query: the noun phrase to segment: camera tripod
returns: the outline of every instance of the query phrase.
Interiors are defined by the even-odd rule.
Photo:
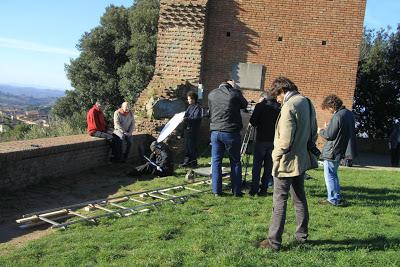
[[[246,180],[248,169],[249,162],[251,151],[249,151],[249,142],[253,141],[254,140],[255,130],[253,126],[249,123],[246,129],[246,130],[242,143],[240,153],[241,163],[242,161],[242,167],[245,166],[245,172],[243,180],[242,186],[246,186]]]

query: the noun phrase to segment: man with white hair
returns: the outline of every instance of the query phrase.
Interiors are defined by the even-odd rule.
[[[135,122],[133,113],[130,109],[128,102],[123,102],[120,108],[114,112],[114,140],[115,138],[114,147],[114,156],[112,160],[115,162],[125,161],[128,157],[133,140],[133,136],[132,135],[135,128]],[[123,141],[126,141],[126,147],[125,151],[122,156],[122,149]]]

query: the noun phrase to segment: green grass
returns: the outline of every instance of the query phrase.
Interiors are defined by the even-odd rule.
[[[257,248],[257,243],[266,237],[272,210],[272,196],[235,198],[230,196],[219,198],[206,194],[191,199],[183,205],[165,204],[149,213],[136,215],[125,218],[114,218],[102,219],[98,226],[76,225],[65,231],[59,231],[19,248],[4,245],[0,246],[0,266],[386,266],[400,266],[400,173],[393,171],[379,171],[348,169],[340,169],[341,183],[344,197],[351,203],[349,207],[318,206],[318,200],[326,197],[322,169],[309,172],[315,179],[305,181],[310,213],[310,243],[299,246],[294,243],[295,219],[293,207],[289,201],[286,225],[283,237],[283,249],[278,253]],[[128,190],[138,190],[182,183],[183,170],[178,170],[178,176],[139,182],[121,189],[121,194]],[[209,159],[202,159],[204,164]]]

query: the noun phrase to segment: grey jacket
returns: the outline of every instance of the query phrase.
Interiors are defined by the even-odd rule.
[[[243,128],[240,110],[246,108],[248,104],[247,100],[244,98],[240,90],[233,88],[229,84],[223,83],[218,88],[211,91],[208,96],[208,103],[210,114],[210,130],[213,131],[234,132],[238,132]]]
[[[355,120],[352,112],[343,106],[334,113],[331,119],[327,128],[319,131],[320,136],[327,140],[324,146],[322,153],[321,158],[328,160],[339,160],[345,157],[345,153],[349,143],[350,138],[354,135],[355,129]]]

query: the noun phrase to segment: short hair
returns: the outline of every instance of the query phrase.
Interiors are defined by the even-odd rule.
[[[191,97],[190,98],[195,100],[196,103],[198,100],[198,95],[197,93],[193,91],[189,91],[187,94],[187,97]]]
[[[283,76],[278,76],[273,82],[270,89],[272,98],[273,97],[275,97],[279,95],[283,92],[284,93],[291,91],[298,91],[298,89],[296,85],[289,79]]]
[[[321,105],[322,110],[327,110],[325,109],[331,108],[335,110],[335,111],[339,109],[343,105],[343,101],[336,95],[335,94],[331,94],[327,96],[326,96]]]

